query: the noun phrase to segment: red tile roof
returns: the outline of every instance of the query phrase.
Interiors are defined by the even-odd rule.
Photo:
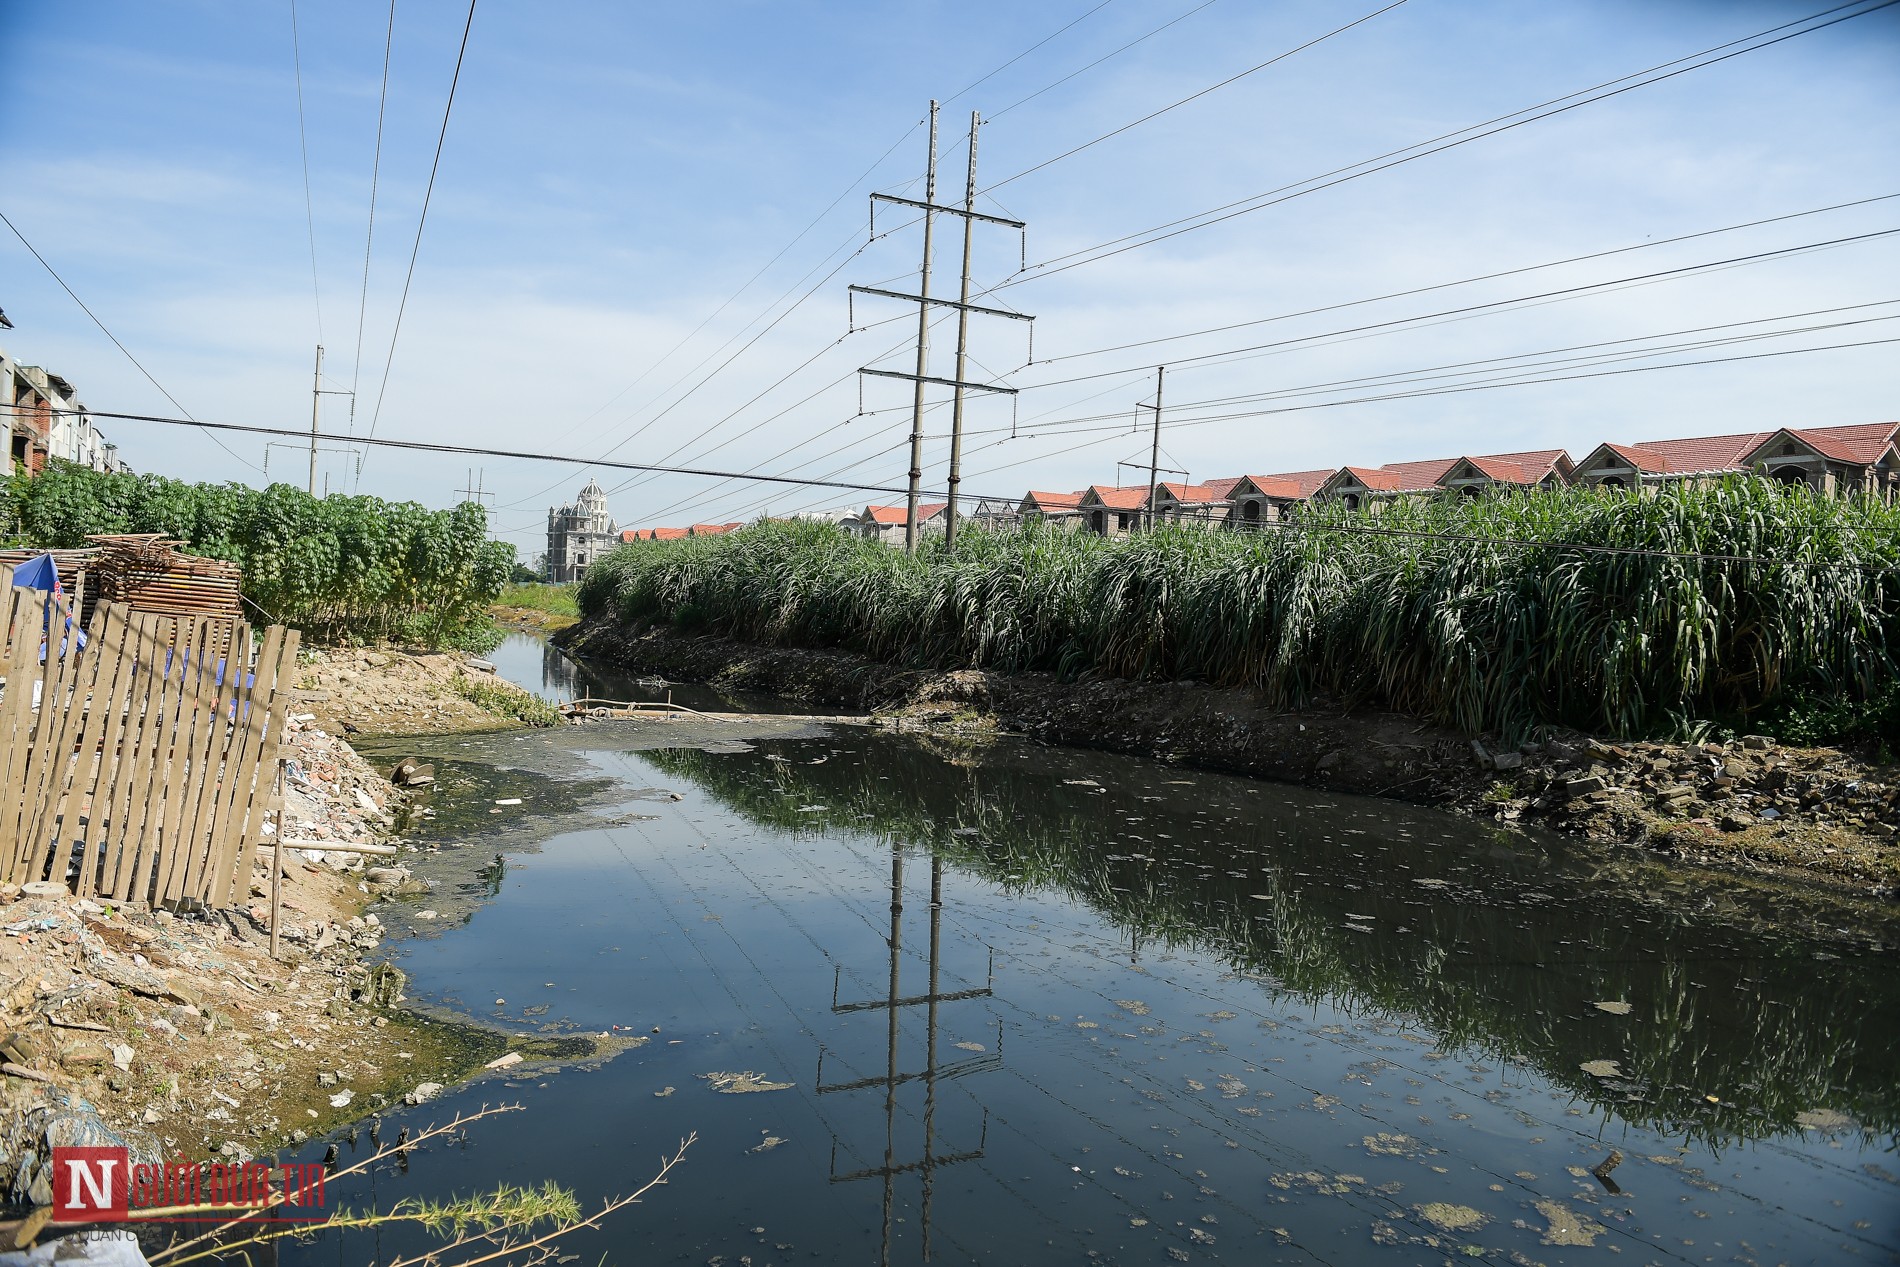
[[[1663,460],[1662,474],[1690,474],[1746,470],[1743,456],[1760,445],[1773,433],[1756,432],[1689,438],[1642,441],[1633,446]]]
[[[1222,481],[1227,487],[1217,489],[1214,483],[1188,484],[1162,482],[1159,486],[1164,494],[1178,503],[1189,504],[1201,504],[1225,501],[1230,487],[1239,482],[1237,478],[1231,481]],[[1147,504],[1145,487],[1142,491],[1143,505]]]
[[[1150,486],[1097,486],[1089,488],[1084,496],[1092,496],[1105,507],[1120,511],[1142,510],[1148,506],[1150,495]]]
[[[865,513],[870,521],[880,525],[901,525],[906,523],[908,518],[908,505],[898,506],[866,506]],[[947,503],[919,503],[918,516],[920,522],[927,520],[946,508]]]
[[[1432,488],[1456,462],[1457,458],[1442,458],[1409,462],[1385,464],[1378,471],[1395,482],[1386,486],[1396,491],[1414,491]],[[1369,483],[1367,487],[1380,487]]]
[[[1291,501],[1305,500],[1313,491],[1292,479],[1269,476],[1246,476],[1244,482],[1258,492],[1270,498]]]
[[[741,525],[734,523],[726,523],[722,524],[693,524],[689,530],[690,534],[694,536],[705,536],[718,535],[729,532]]]
[[[1031,490],[1026,495],[1022,503],[1024,509],[1037,509],[1045,511],[1078,509],[1084,492],[1061,493]]]
[[[1336,469],[1327,469],[1267,475],[1249,475],[1243,478],[1262,492],[1275,497],[1288,496],[1289,494],[1269,489],[1268,483],[1281,487],[1290,486],[1294,491],[1291,496],[1301,499],[1309,497],[1321,487],[1336,473]]]
[[[1203,486],[1213,492],[1216,497],[1222,499],[1229,498],[1234,488],[1246,477],[1227,477],[1204,481]]]
[[[685,538],[688,534],[688,530],[683,528],[658,528],[652,530],[652,540],[673,540]]]
[[[1645,473],[1663,473],[1668,470],[1667,459],[1663,454],[1638,446],[1628,446],[1605,442],[1600,448],[1608,450],[1635,470]]]
[[[1785,428],[1767,439],[1784,434],[1796,438],[1832,460],[1859,465],[1870,465],[1878,461],[1900,432],[1900,423],[1889,422],[1822,428]],[[1767,447],[1765,441],[1755,449]],[[1745,456],[1753,457],[1753,450]]]

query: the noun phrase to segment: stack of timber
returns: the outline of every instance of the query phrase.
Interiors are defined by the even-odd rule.
[[[241,571],[236,565],[180,552],[181,542],[161,534],[91,535],[87,539],[99,543],[90,569],[98,597],[137,611],[173,616],[203,616],[235,618],[241,613],[240,597]]]

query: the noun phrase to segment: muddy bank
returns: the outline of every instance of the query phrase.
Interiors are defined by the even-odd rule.
[[[1096,748],[1338,791],[1388,797],[1511,823],[1538,824],[1597,840],[1627,844],[1699,864],[1788,873],[1889,897],[1900,887],[1900,795],[1890,769],[1876,769],[1834,749],[1790,749],[1762,736],[1725,745],[1605,744],[1575,733],[1506,751],[1492,741],[1375,708],[1276,710],[1248,691],[1217,689],[1190,682],[1060,681],[1048,674],[906,670],[849,653],[766,647],[657,629],[634,632],[594,619],[556,636],[563,649],[614,668],[875,713],[882,724],[901,728],[1017,731],[1051,744]]]

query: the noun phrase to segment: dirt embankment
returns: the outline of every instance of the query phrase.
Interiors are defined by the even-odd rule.
[[[261,846],[244,901],[233,911],[153,911],[139,904],[74,899],[61,885],[0,888],[0,1199],[36,1207],[50,1200],[48,1149],[52,1145],[123,1142],[142,1160],[249,1156],[307,1138],[406,1098],[423,1100],[503,1052],[504,1036],[431,1019],[402,1008],[402,974],[376,961],[385,930],[363,907],[373,896],[412,885],[401,855],[367,855],[323,846],[386,843],[409,796],[352,750],[340,732],[411,733],[498,729],[524,693],[495,680],[467,657],[391,651],[322,651],[310,655],[285,738],[288,778],[281,848]],[[278,957],[269,954],[271,867],[282,867],[283,924]]]
[[[1344,792],[1391,797],[1512,823],[1535,824],[1600,840],[1636,844],[1692,862],[1798,874],[1878,894],[1900,891],[1900,794],[1894,770],[1873,768],[1836,749],[1789,749],[1761,736],[1725,745],[1608,744],[1575,734],[1511,750],[1415,718],[1369,708],[1278,711],[1251,693],[1186,682],[1058,681],[1052,675],[908,671],[844,652],[772,648],[657,629],[634,633],[607,621],[589,621],[556,639],[571,652],[624,670],[862,710],[895,727],[996,728],[1063,745],[1099,748]]]

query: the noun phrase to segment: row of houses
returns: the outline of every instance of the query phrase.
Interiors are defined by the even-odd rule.
[[[1331,498],[1351,509],[1375,510],[1381,502],[1419,496],[1474,496],[1574,484],[1647,491],[1675,481],[1707,481],[1731,475],[1756,475],[1838,496],[1865,494],[1891,499],[1900,494],[1900,422],[1805,428],[1600,445],[1578,462],[1562,449],[1448,457],[1388,464],[1229,477],[1197,483],[1163,483],[1150,486],[1097,486],[1070,492],[1030,491],[1018,505],[1018,515],[1114,536],[1142,525],[1151,513],[1161,522],[1201,521],[1241,526],[1285,520],[1310,501]]]
[[[1424,496],[1480,496],[1568,485],[1586,485],[1642,491],[1679,481],[1700,481],[1750,474],[1811,488],[1822,495],[1900,497],[1900,421],[1602,444],[1577,462],[1563,448],[1448,457],[1370,467],[1361,465],[1149,485],[1096,485],[1068,492],[1030,490],[1018,500],[976,499],[960,513],[959,522],[999,526],[1038,520],[1063,528],[1116,536],[1138,529],[1149,521],[1214,524],[1238,528],[1287,520],[1309,502],[1332,499],[1353,510],[1375,511],[1382,502]],[[822,515],[850,534],[901,546],[908,509],[900,503]],[[637,530],[621,534],[623,540],[661,540],[731,531],[737,524]],[[919,505],[920,533],[941,536],[948,517],[944,502]]]
[[[57,458],[106,472],[125,470],[117,449],[97,427],[70,381],[41,367],[22,364],[0,349],[0,434],[5,435],[6,464],[3,473],[17,470],[36,474]]]

